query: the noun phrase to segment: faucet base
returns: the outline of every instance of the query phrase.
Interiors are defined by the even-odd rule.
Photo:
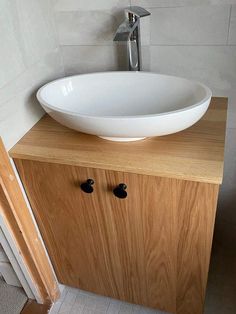
[[[135,138],[129,138],[113,137],[108,137],[98,136],[101,138],[105,140],[120,142],[129,142],[143,140],[147,137]]]

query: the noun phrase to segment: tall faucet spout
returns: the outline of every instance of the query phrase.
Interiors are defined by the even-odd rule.
[[[126,15],[127,16],[125,20],[118,28],[114,37],[114,41],[126,41],[127,43],[128,54],[129,64],[129,71],[141,71],[141,56],[140,33],[140,18],[150,15],[150,12],[149,12],[143,8],[136,6],[132,6],[125,9]]]
[[[135,16],[140,18],[145,17],[151,15],[151,13],[145,9],[141,7],[137,6],[131,6],[127,8],[126,11],[127,12],[133,14]]]
[[[138,25],[138,23],[136,22],[131,22],[127,20],[125,20],[118,28],[116,32],[115,36],[113,40],[116,41],[128,41],[130,38],[134,30]]]

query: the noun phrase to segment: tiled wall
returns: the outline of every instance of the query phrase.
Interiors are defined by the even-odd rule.
[[[112,40],[117,27],[123,19],[123,8],[131,4],[143,6],[151,12],[151,16],[142,20],[142,35],[144,70],[186,77],[204,82],[211,88],[215,96],[227,96],[230,100],[228,122],[225,173],[224,182],[221,191],[216,230],[216,237],[225,244],[236,241],[236,212],[234,208],[236,201],[236,0],[89,0],[55,0],[55,12],[60,44],[62,51],[66,75],[99,71],[125,69],[126,65],[126,51],[123,45],[114,45]]]
[[[62,59],[60,55],[57,34],[55,25],[53,8],[51,0],[0,0],[0,104],[0,135],[3,139],[5,144],[8,149],[16,143],[42,116],[43,112],[35,97],[35,91],[44,83],[58,77],[63,76],[63,70]]]
[[[67,75],[79,73],[122,69],[126,69],[126,48],[122,45],[117,45],[113,44],[113,37],[116,29],[124,17],[123,9],[129,5],[129,0],[55,0],[55,11],[59,38],[65,65],[65,71]]]

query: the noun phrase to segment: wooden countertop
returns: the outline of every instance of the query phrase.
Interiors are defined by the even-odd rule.
[[[175,134],[161,137],[149,138],[139,142],[127,143],[112,142],[101,139],[95,136],[88,135],[71,130],[61,125],[46,115],[10,150],[10,157],[17,159],[24,159],[89,167],[165,177],[218,184],[222,183],[223,172],[224,152],[225,134],[227,110],[227,98],[213,98],[210,106],[207,112],[199,122],[190,128]]]

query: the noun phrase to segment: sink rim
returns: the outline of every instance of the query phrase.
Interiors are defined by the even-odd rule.
[[[181,112],[185,112],[199,106],[203,104],[213,96],[211,91],[209,87],[202,83],[198,81],[193,80],[182,77],[151,72],[143,71],[139,72],[123,71],[105,71],[103,72],[99,72],[79,74],[68,76],[58,79],[49,82],[44,85],[37,91],[36,96],[41,105],[58,112],[75,116],[84,117],[92,119],[107,119],[112,120],[110,119],[116,120],[139,119],[152,118],[160,116],[165,116]],[[89,114],[85,114],[76,112],[70,110],[58,108],[57,106],[52,105],[45,101],[41,95],[42,91],[50,85],[63,81],[71,79],[75,77],[90,76],[102,75],[107,74],[117,74],[117,73],[121,74],[130,75],[148,74],[149,76],[153,75],[154,76],[159,76],[168,78],[179,79],[184,81],[193,83],[202,87],[206,91],[206,96],[200,101],[190,106],[183,107],[183,108],[170,111],[163,112],[163,113],[135,115],[123,116],[115,115],[117,116],[107,116],[109,115],[103,116],[104,115],[98,116]]]

